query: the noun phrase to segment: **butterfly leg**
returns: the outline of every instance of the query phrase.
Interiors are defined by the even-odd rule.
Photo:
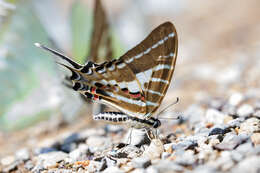
[[[133,128],[131,127],[129,136],[128,137],[128,141],[127,139],[129,146],[131,143],[131,141]]]

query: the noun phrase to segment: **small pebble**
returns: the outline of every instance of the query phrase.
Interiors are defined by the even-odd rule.
[[[124,147],[115,151],[116,150],[114,150],[108,153],[113,157],[118,158],[135,158],[141,156],[143,152],[142,151],[141,149],[135,146],[131,145],[128,145]]]
[[[90,161],[88,166],[87,167],[88,172],[99,172],[103,170],[104,166],[103,164],[105,163],[94,161]]]
[[[226,135],[221,143],[214,146],[215,149],[222,150],[232,150],[238,146],[238,145],[242,143],[248,139],[248,136],[238,135],[231,133],[227,133],[227,135]]]
[[[243,105],[239,107],[237,111],[237,115],[241,117],[247,117],[253,114],[254,112],[254,110],[252,106],[248,104],[243,104]]]
[[[153,139],[150,144],[148,148],[143,152],[143,156],[146,157],[150,158],[152,160],[156,159],[161,157],[161,155],[163,152],[164,151],[164,147],[162,141],[159,139]]]
[[[35,167],[34,166],[33,162],[29,160],[29,161],[26,162],[24,166],[26,169],[30,171],[31,170]]]
[[[85,144],[81,144],[78,148],[69,153],[70,160],[71,158],[73,162],[78,161],[87,160],[88,155],[90,155],[88,146]]]
[[[98,136],[90,136],[87,140],[87,144],[89,147],[90,148],[94,151],[93,152],[97,150],[105,150],[103,149],[107,148],[112,145],[110,139],[106,137]]]
[[[235,93],[231,95],[228,101],[229,104],[233,106],[236,106],[240,104],[245,98],[241,93]]]
[[[240,162],[244,157],[241,153],[235,150],[231,152],[231,158],[236,162]]]
[[[185,141],[182,141],[174,145],[172,145],[173,150],[184,150],[193,149],[198,146],[198,143],[195,141],[187,140],[183,140]]]
[[[210,131],[209,136],[214,135],[215,135],[219,134],[224,135],[225,130],[224,130],[220,128],[214,128]]]
[[[22,149],[16,152],[16,158],[19,160],[26,161],[30,159],[30,154],[28,149],[24,148],[25,149]]]
[[[228,127],[233,128],[240,127],[240,124],[246,119],[244,117],[241,117],[234,119],[228,122],[227,125]]]
[[[135,158],[132,160],[132,164],[134,168],[146,168],[151,165],[151,160],[149,158],[145,157],[137,157],[139,158]]]
[[[256,118],[260,118],[260,110],[256,110],[258,111],[254,112],[253,116],[258,117]]]
[[[206,121],[214,124],[223,124],[224,122],[225,115],[221,112],[215,109],[208,109],[206,113]]]
[[[170,172],[180,172],[184,171],[184,167],[183,166],[178,164],[175,162],[167,160],[160,160],[155,166],[154,164],[154,168],[157,170],[161,173],[162,171],[162,173],[167,172],[165,173]]]
[[[52,152],[44,154],[40,154],[37,159],[38,163],[42,163],[42,166],[45,168],[54,167],[58,164],[57,163],[63,160],[67,157],[68,157],[68,154],[67,154],[63,152],[60,151],[56,152]]]
[[[258,173],[260,169],[260,161],[259,156],[253,156],[246,158],[240,162],[233,168],[231,172],[234,173]]]
[[[185,151],[184,153],[180,153],[180,155],[177,151],[176,154],[176,161],[175,159],[176,163],[177,163],[183,166],[188,166],[192,165],[196,162],[197,158],[198,157],[194,155],[194,151],[190,150]]]
[[[250,118],[245,121],[242,123],[241,123],[239,131],[241,133],[245,133],[250,134],[260,132],[260,120],[254,117],[252,118]]]
[[[254,145],[259,145],[260,143],[260,133],[254,133],[251,137],[251,139]]]

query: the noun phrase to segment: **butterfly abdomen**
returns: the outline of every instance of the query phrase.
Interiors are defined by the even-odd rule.
[[[111,123],[115,124],[113,123],[118,123],[120,124],[128,121],[129,120],[129,116],[126,115],[126,114],[119,112],[103,112],[105,113],[101,113],[93,116],[93,119],[96,120],[106,121],[107,122]]]
[[[106,122],[114,124],[125,124],[130,127],[138,129],[145,128],[156,128],[160,126],[160,122],[159,120],[152,117],[146,120],[147,119],[142,119],[135,117],[129,116],[123,113],[119,112],[105,112],[93,116],[93,119],[96,120],[106,121]]]

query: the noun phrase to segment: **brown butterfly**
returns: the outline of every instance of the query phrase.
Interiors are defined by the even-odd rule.
[[[168,22],[162,24],[155,29],[139,44],[127,52],[118,59],[104,62],[100,64],[89,61],[84,65],[79,64],[64,55],[37,43],[35,45],[51,52],[68,62],[70,65],[61,64],[72,72],[70,79],[73,83],[73,89],[79,92],[89,99],[92,99],[114,107],[120,110],[120,113],[112,112],[102,113],[94,116],[94,120],[102,120],[114,123],[125,123],[134,128],[156,128],[160,126],[160,121],[156,118],[152,117],[160,105],[168,89],[175,67],[178,48],[178,42],[176,29],[172,23]]]

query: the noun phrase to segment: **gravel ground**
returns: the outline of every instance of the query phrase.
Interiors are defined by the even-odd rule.
[[[134,131],[132,138],[131,145],[121,144],[124,131],[123,127],[117,126],[105,126],[105,128],[92,128],[82,129],[72,133],[63,133],[59,139],[53,137],[45,140],[43,147],[31,148],[22,148],[13,155],[6,156],[1,159],[1,168],[2,172],[17,172],[21,171],[40,172],[82,172],[86,171],[91,172],[136,172],[226,172],[259,172],[260,166],[260,102],[253,98],[248,98],[244,95],[239,93],[235,93],[226,100],[217,99],[210,102],[190,105],[182,114],[182,118],[177,121],[173,121],[174,125],[165,122],[165,127],[169,126],[171,130],[163,128],[159,136],[161,139],[153,139],[150,144],[147,140],[143,140],[142,132]]]

